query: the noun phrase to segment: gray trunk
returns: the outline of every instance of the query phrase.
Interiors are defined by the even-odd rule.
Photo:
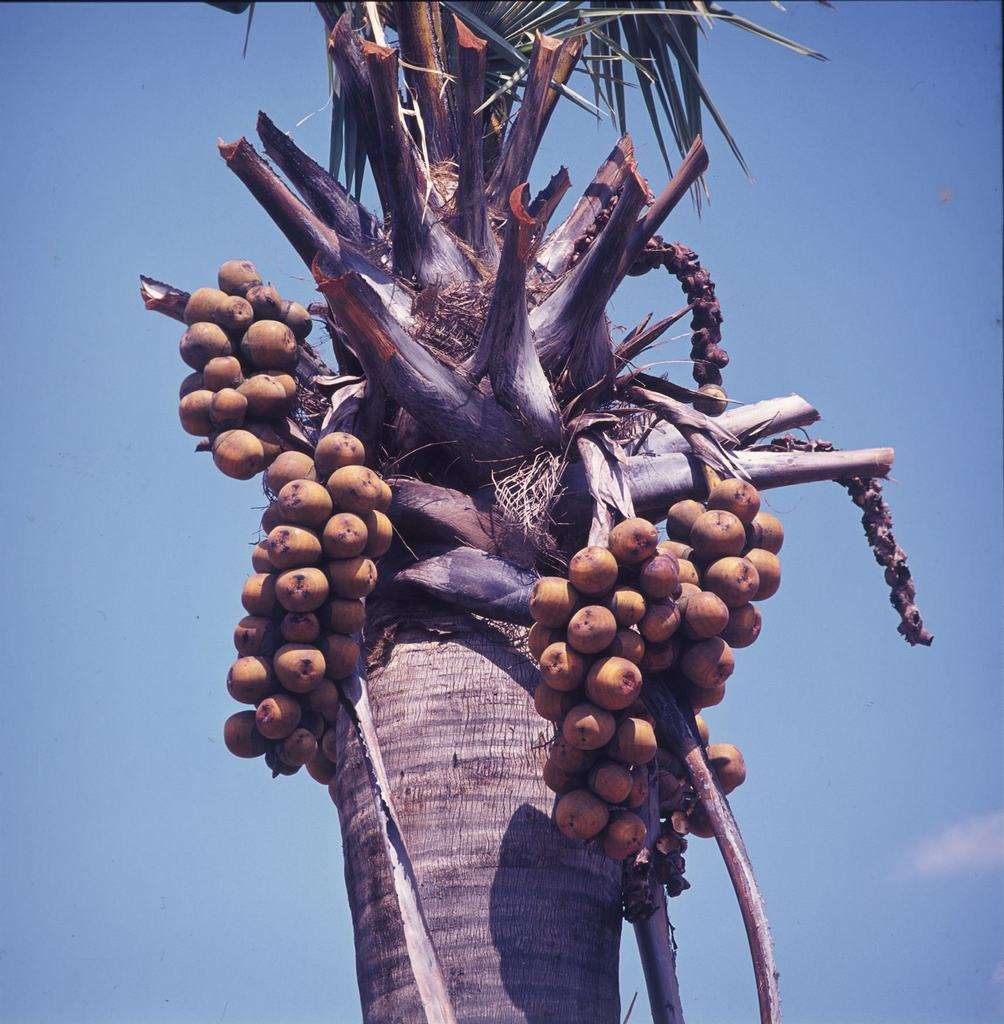
[[[383,609],[382,618],[400,621],[395,637],[369,671],[369,690],[395,807],[418,881],[423,908],[460,1024],[615,1024],[619,1020],[620,866],[564,838],[548,820],[553,798],[541,781],[540,768],[550,727],[535,714],[531,699],[537,668],[501,633],[462,614],[422,615],[423,626],[413,622],[410,609]],[[347,888],[355,929],[357,969],[364,1020],[369,1024],[415,1024],[424,1018],[409,966],[395,897],[370,799],[360,745],[346,716],[341,723],[336,799],[342,826]]]

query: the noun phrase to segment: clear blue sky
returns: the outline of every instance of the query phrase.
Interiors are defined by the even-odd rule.
[[[240,58],[243,22],[201,5],[0,6],[0,58],[4,71],[3,381],[6,693],[0,841],[0,1019],[6,1024],[353,1022],[359,1015],[336,815],[324,790],[304,777],[276,782],[224,752],[219,727],[232,708],[223,685],[261,491],[220,477],[176,425],[177,325],[142,311],[136,288],[140,271],[189,287],[210,282],[221,259],[247,255],[292,298],[312,296],[298,259],[215,154],[215,140],[251,132],[260,106],[286,129],[327,99],[322,28],[310,5],[259,5],[246,62]],[[768,606],[761,643],[742,655],[728,701],[709,715],[713,735],[745,749],[750,781],[734,798],[769,903],[790,1024],[973,1024],[1004,1015],[1001,638],[1000,7],[981,3],[756,6],[755,17],[829,55],[821,66],[719,25],[704,51],[702,69],[748,156],[757,184],[747,184],[714,129],[707,131],[714,202],[702,220],[681,208],[666,231],[696,247],[712,270],[725,311],[730,393],[745,401],[799,390],[825,413],[818,433],[844,446],[895,445],[895,481],[886,487],[936,646],[912,650],[898,637],[884,584],[844,492],[828,484],[769,496],[787,526],[784,587]],[[748,1022],[756,1004],[739,916],[714,845],[695,841],[688,860],[692,891],[673,903],[684,998],[692,1023]],[[614,139],[571,108],[559,115],[533,173],[539,183],[563,161],[580,187]],[[613,311],[624,324],[680,306],[676,284],[653,276],[628,282]],[[651,138],[636,118],[641,166],[658,188],[664,176]],[[624,1006],[643,982],[628,931],[622,969]],[[326,153],[324,115],[295,131],[305,149]],[[686,355],[680,340],[664,346],[661,359]]]

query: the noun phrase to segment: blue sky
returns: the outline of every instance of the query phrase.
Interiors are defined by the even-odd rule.
[[[310,5],[258,5],[247,61],[240,58],[244,23],[201,5],[0,5],[6,132],[0,158],[4,203],[3,517],[8,569],[2,609],[7,659],[5,756],[1,770],[0,1017],[4,1024],[120,1022],[354,1022],[359,1016],[336,816],[323,789],[302,777],[271,785],[261,768],[225,755],[219,726],[231,709],[223,684],[261,491],[220,477],[176,424],[177,326],[142,311],[136,288],[141,271],[189,287],[211,282],[221,259],[247,255],[291,298],[312,297],[303,266],[215,154],[215,140],[251,133],[259,106],[287,130],[327,99],[322,28]],[[733,799],[768,898],[790,1024],[972,1024],[1004,1015],[1004,790],[1001,682],[1000,8],[991,2],[756,6],[755,17],[829,55],[821,66],[719,25],[705,48],[701,66],[751,165],[757,183],[746,182],[714,128],[708,129],[713,203],[702,219],[680,208],[664,233],[696,247],[714,276],[725,313],[731,396],[746,401],[799,390],[825,414],[817,433],[845,447],[892,444],[898,455],[888,494],[936,644],[929,651],[904,644],[853,507],[832,484],[770,494],[769,504],[786,522],[784,586],[766,608],[762,640],[741,656],[728,701],[708,715],[714,737],[743,747],[750,781]],[[690,1021],[724,1024],[750,1020],[756,1002],[739,916],[715,847],[695,840],[688,861],[692,890],[671,906]],[[613,142],[613,130],[570,108],[557,117],[533,172],[538,184],[564,161],[577,191]],[[676,282],[652,276],[627,282],[612,311],[624,325],[680,306]],[[644,988],[629,932],[621,968],[624,1006],[641,989],[633,1020],[645,1020]],[[664,176],[652,139],[636,117],[640,166],[657,188]],[[298,143],[323,158],[327,130],[321,114],[295,130]],[[263,1009],[261,975],[274,961],[281,950],[282,1000]],[[666,342],[657,358],[686,357],[683,340]]]

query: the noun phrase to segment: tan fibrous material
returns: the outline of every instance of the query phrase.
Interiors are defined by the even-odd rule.
[[[609,537],[609,548],[619,563],[630,565],[639,564],[654,555],[658,541],[658,533],[653,524],[647,520],[636,517],[624,520],[613,527]]]
[[[584,788],[564,794],[558,801],[555,808],[555,820],[558,827],[568,838],[578,840],[588,840],[599,834],[605,827],[609,819],[609,814],[606,804],[594,794]]]
[[[596,654],[608,647],[616,634],[618,625],[613,613],[606,608],[598,605],[587,605],[574,613],[567,626],[568,643],[578,651],[584,654]]]
[[[535,621],[546,627],[554,629],[565,626],[578,606],[579,600],[577,592],[568,580],[558,577],[541,577],[532,588],[529,601],[530,612]]]
[[[616,558],[608,549],[596,546],[580,549],[571,559],[569,565],[569,581],[580,594],[593,595],[604,593],[616,583],[619,571]]]

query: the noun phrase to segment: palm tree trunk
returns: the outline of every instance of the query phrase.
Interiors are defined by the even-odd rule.
[[[420,624],[411,609],[382,607],[381,622],[396,621],[395,635],[380,637],[371,652],[369,691],[396,810],[418,883],[423,908],[460,1024],[560,1024],[564,1022],[614,1024],[619,1020],[618,959],[621,926],[619,865],[564,838],[548,820],[553,798],[539,777],[546,724],[534,713],[531,697],[537,670],[503,633],[460,612],[422,613]],[[347,890],[354,923],[358,979],[366,1024],[422,1021],[423,1013],[409,965],[397,904],[367,786],[361,745],[346,715],[340,727],[337,785],[333,788],[343,831]]]

